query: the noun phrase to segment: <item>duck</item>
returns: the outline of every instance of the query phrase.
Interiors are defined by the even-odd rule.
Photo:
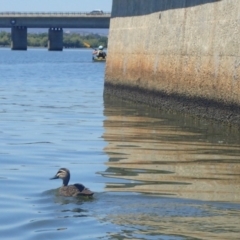
[[[61,179],[63,180],[63,184],[59,189],[59,194],[66,197],[86,196],[93,196],[94,192],[93,192],[87,188],[82,184],[81,183],[77,183],[72,185],[68,185],[70,178],[70,173],[69,169],[65,168],[60,168],[54,177],[50,178],[50,180],[57,179]]]

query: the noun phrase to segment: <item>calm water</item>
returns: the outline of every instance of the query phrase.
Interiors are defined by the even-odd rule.
[[[90,50],[65,50],[61,52],[49,52],[44,49],[30,49],[26,51],[12,51],[8,49],[0,49],[0,160],[1,164],[0,181],[0,239],[70,239],[177,239],[240,239],[240,134],[238,130],[203,120],[198,120],[167,112],[159,112],[144,106],[139,106],[108,96],[103,97],[103,88],[105,63],[92,63]],[[60,180],[49,180],[61,166],[71,169],[71,182],[81,182],[96,193],[94,199],[58,197],[56,190],[61,184]]]

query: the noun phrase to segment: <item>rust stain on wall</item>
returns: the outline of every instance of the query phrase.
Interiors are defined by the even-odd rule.
[[[126,56],[119,53],[115,59],[110,57],[108,59],[108,66],[106,70],[106,81],[115,84],[134,86],[150,90],[158,90],[163,91],[169,94],[174,93],[182,94],[193,97],[202,97],[224,102],[227,103],[235,103],[240,104],[240,67],[234,67],[237,57],[218,57],[217,72],[215,60],[212,56],[204,56],[200,57],[196,56],[165,56],[158,56],[157,60],[155,55],[142,54],[140,55],[134,54],[131,56]]]

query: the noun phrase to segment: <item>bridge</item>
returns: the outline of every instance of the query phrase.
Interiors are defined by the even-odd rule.
[[[11,50],[27,50],[27,28],[48,28],[48,50],[52,51],[62,51],[63,47],[63,28],[109,28],[110,24],[111,13],[95,14],[84,12],[68,12],[64,13],[60,12],[0,12],[0,28],[11,28]]]

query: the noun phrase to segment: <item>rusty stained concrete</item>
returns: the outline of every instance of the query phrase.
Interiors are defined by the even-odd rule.
[[[204,108],[211,108],[211,114],[207,117],[229,121],[240,124],[240,74],[240,20],[238,12],[240,12],[240,3],[231,0],[184,8],[175,9],[138,16],[129,17],[115,17],[111,19],[108,54],[105,77],[105,93],[113,93],[137,101],[159,106],[163,101],[164,96],[177,99],[180,112],[183,104],[191,113],[204,116]],[[200,110],[195,109],[200,101],[202,105]],[[171,100],[167,105],[176,105],[176,102]],[[186,106],[189,102],[194,102],[197,104]],[[222,110],[214,114],[216,107]]]
[[[118,54],[117,60],[112,61],[109,57],[107,62],[110,62],[112,71],[107,68],[106,75],[106,82],[110,81],[113,84],[132,86],[152,91],[161,91],[168,94],[178,94],[193,98],[200,97],[223,102],[224,103],[235,103],[240,104],[240,67],[234,69],[234,65],[238,65],[236,57],[230,57],[224,60],[219,57],[217,67],[214,58],[206,56],[202,57],[188,56],[183,57],[175,56],[162,56],[156,57],[152,55],[134,54],[130,57],[125,57]],[[227,66],[228,72],[224,71],[222,65]],[[218,72],[212,70],[218,67]]]

